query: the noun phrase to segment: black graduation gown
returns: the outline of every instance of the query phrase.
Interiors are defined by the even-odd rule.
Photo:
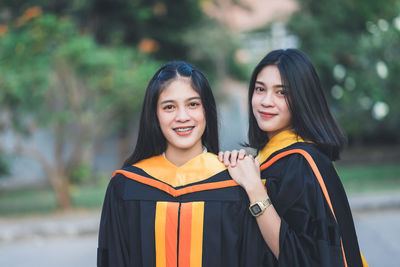
[[[206,179],[182,186],[174,187],[148,174],[142,169],[132,166],[116,172],[108,187],[104,203],[100,226],[98,256],[98,266],[111,266],[115,267],[130,266],[191,266],[240,266],[244,267],[271,266],[295,267],[300,266],[344,266],[339,236],[343,236],[343,240],[348,266],[362,266],[353,220],[345,193],[331,161],[311,144],[300,142],[275,152],[263,163],[265,164],[276,155],[287,150],[298,148],[305,150],[312,156],[321,172],[332,201],[338,223],[335,220],[325,199],[318,182],[310,166],[302,155],[292,154],[282,158],[261,172],[261,178],[266,179],[266,188],[274,206],[282,220],[280,232],[280,252],[278,261],[263,239],[255,219],[248,210],[249,202],[246,194],[229,176],[226,169]],[[175,210],[175,222],[166,224],[175,226],[175,231],[167,225],[169,236],[164,238],[173,243],[168,249],[156,249],[167,245],[157,239],[156,229],[161,223],[157,218],[159,203],[172,203]],[[192,228],[190,235],[185,223],[184,206],[204,202],[202,224],[198,227]],[[201,233],[201,248],[191,253],[193,242],[188,248],[186,237]],[[187,261],[188,255],[197,254],[197,259]],[[169,259],[159,261],[168,255]],[[165,224],[168,220],[160,221]]]
[[[233,181],[226,170],[219,172],[212,176],[197,182],[181,186],[174,187],[150,175],[140,168],[131,166],[116,172],[109,184],[104,201],[100,225],[97,265],[102,267],[177,266],[187,267],[204,266],[212,267],[223,266],[235,267],[240,266],[269,266],[262,263],[265,252],[269,250],[263,239],[255,220],[251,215],[248,208],[248,199],[244,190]],[[214,154],[214,159],[206,159],[212,161],[219,161]],[[269,258],[267,262],[275,262],[274,258]],[[210,162],[205,162],[206,167]]]
[[[281,218],[281,225],[279,241],[280,249],[279,260],[273,264],[264,266],[333,266],[344,266],[343,256],[340,240],[342,235],[344,249],[348,266],[362,266],[359,248],[352,215],[344,189],[331,160],[311,143],[298,142],[271,154],[261,167],[277,155],[283,152],[294,149],[301,149],[307,152],[314,160],[321,174],[327,188],[337,220],[337,223],[324,196],[319,183],[310,165],[303,155],[297,153],[288,155],[280,159],[261,172],[261,177],[266,179],[266,187],[270,198],[277,212]],[[274,262],[274,257],[269,250],[265,250],[265,264]]]

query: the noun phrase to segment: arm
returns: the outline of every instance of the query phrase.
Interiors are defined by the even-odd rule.
[[[250,202],[262,201],[269,195],[274,203],[262,215],[257,218],[257,223],[265,241],[274,255],[278,259],[280,266],[343,266],[343,261],[340,244],[340,231],[325,201],[317,180],[305,159],[299,155],[294,155],[286,158],[276,167],[272,177],[267,177],[268,195],[260,180],[260,174],[258,168],[258,162],[249,157],[238,161],[236,167],[228,168],[232,177],[244,188],[248,195]]]
[[[265,200],[268,196],[267,192],[261,181],[258,161],[251,156],[245,156],[243,160],[239,160],[234,167],[230,166],[229,165],[228,170],[232,178],[241,186],[245,189],[251,203]],[[265,241],[277,259],[279,256],[279,236],[281,223],[281,219],[273,205],[270,205],[264,213],[256,218],[260,230]]]

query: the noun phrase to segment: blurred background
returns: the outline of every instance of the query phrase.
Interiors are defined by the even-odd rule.
[[[139,112],[147,83],[162,64],[171,60],[185,60],[199,67],[209,78],[219,106],[221,150],[240,148],[240,142],[246,141],[247,123],[247,87],[252,69],[265,54],[273,49],[297,47],[307,53],[317,69],[333,112],[348,135],[348,146],[336,166],[350,198],[362,250],[370,266],[394,266],[400,250],[400,231],[397,226],[400,222],[400,78],[400,12],[400,0],[375,1],[367,0],[310,1],[306,0],[71,0],[1,0],[0,5],[0,266],[95,266],[99,217],[106,186],[114,170],[120,167],[135,145]]]

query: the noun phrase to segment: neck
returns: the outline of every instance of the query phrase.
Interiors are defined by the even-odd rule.
[[[165,152],[165,157],[173,164],[178,167],[183,165],[190,160],[199,155],[203,152],[203,150],[201,142],[199,144],[194,147],[190,149],[180,149],[175,147],[169,146],[167,146],[167,148]]]
[[[289,127],[286,127],[277,131],[271,131],[267,132],[268,139],[270,140],[276,135],[287,130],[291,130],[291,126],[287,126]]]

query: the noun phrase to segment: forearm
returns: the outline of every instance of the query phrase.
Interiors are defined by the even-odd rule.
[[[273,205],[270,205],[263,214],[257,217],[256,218],[259,228],[265,241],[277,259],[278,259],[279,255],[279,238],[281,223],[281,219],[275,209]],[[248,195],[251,204],[253,203],[265,200],[268,196],[268,195],[263,184],[256,186],[252,186],[252,188],[247,188],[246,191]]]
[[[264,185],[261,180],[260,175],[259,162],[250,156],[245,156],[243,160],[239,160],[235,166],[229,166],[228,170],[232,178],[245,189],[251,203],[264,201],[268,196],[267,192]],[[257,223],[265,241],[277,259],[279,255],[279,237],[281,224],[281,220],[274,207],[271,204],[264,212],[263,214],[257,217]]]

